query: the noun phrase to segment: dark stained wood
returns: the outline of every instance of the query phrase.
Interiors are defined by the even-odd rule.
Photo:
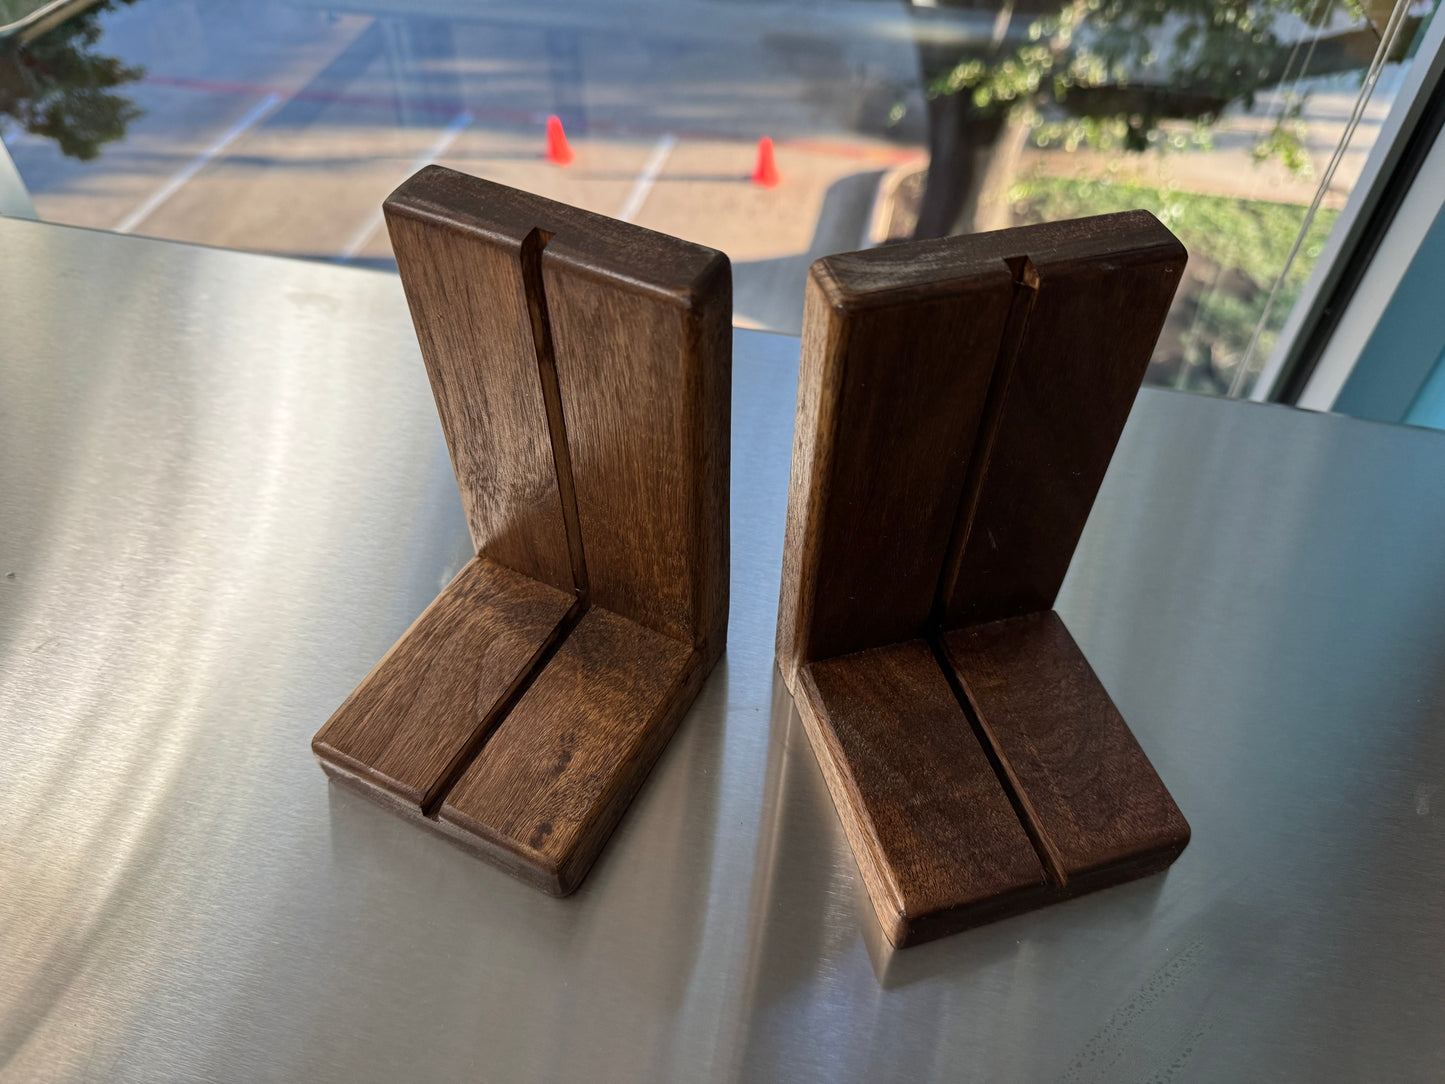
[[[995,749],[1035,835],[1067,883],[1092,880],[1120,880],[1166,866],[1183,850],[1191,835],[1186,821],[1058,615],[1051,610],[947,632],[944,638],[946,654],[982,728]]]
[[[1045,885],[1044,871],[1000,784],[926,642],[913,640],[804,666],[799,674],[800,712],[879,919],[890,941],[901,947],[1030,907]]]
[[[808,290],[777,641],[778,664],[799,706],[884,930],[895,944],[908,944],[1163,868],[1187,843],[1189,827],[1051,608],[1129,412],[1186,259],[1182,246],[1150,214],[1131,213],[836,255],[814,264]]]
[[[668,635],[687,640],[713,661],[725,642],[727,608],[729,437],[731,393],[731,282],[729,261],[722,253],[433,165],[419,172],[385,202],[393,238],[419,224],[503,255],[516,265],[517,304],[506,298],[507,334],[496,312],[479,312],[474,320],[497,333],[507,351],[524,351],[533,370],[553,370],[558,394],[553,423],[564,431],[567,455],[557,457],[566,487],[573,487],[590,600]],[[408,289],[423,310],[494,293],[431,286],[433,277],[472,274],[463,267],[430,272],[428,294]],[[396,248],[400,268],[414,251],[418,264],[433,260],[433,248]],[[453,345],[462,369],[480,350],[469,338]],[[493,393],[489,369],[486,387],[462,388],[467,403]],[[527,423],[548,414],[541,393]],[[430,320],[451,327],[456,310]],[[536,260],[535,277],[522,269]]]
[[[442,822],[481,841],[497,864],[554,895],[565,895],[575,889],[655,762],[701,681],[700,657],[687,645],[596,606],[589,610],[449,794],[439,814]]]
[[[461,229],[412,191],[395,193],[384,206],[391,239],[452,460],[474,544],[480,554],[560,590],[573,591],[574,578],[550,432],[522,276],[521,249],[529,230],[487,236]]]
[[[730,267],[723,254],[438,167],[427,167],[385,202],[385,213],[479,557],[394,648],[312,744],[326,771],[407,817],[448,836],[547,891],[562,895],[576,888],[724,648],[727,622],[729,429],[731,388]]]
[[[624,245],[620,237],[559,230],[542,253],[542,267],[575,481],[578,516],[586,546],[592,601],[664,634],[693,644],[712,665],[725,642],[728,601],[728,493],[731,372],[731,280],[726,256],[688,245],[692,259],[676,258],[664,265],[673,278],[664,280],[654,262],[652,233]]]
[[[778,631],[778,657],[791,687],[798,664],[923,635],[931,612],[991,374],[1014,291],[1011,269],[991,254],[976,260],[965,253],[925,281],[878,280],[869,262],[830,257],[814,263],[807,286],[804,334]]]
[[[1187,259],[1182,245],[1153,216],[1143,211],[1079,220],[1068,235],[1050,236],[1042,225],[1017,241],[1026,260],[1020,278],[1035,294],[1015,355],[1000,355],[995,380],[999,400],[993,426],[973,455],[983,464],[976,489],[961,510],[952,566],[945,571],[940,591],[950,627],[1051,608],[1140,385]]]
[[[496,722],[496,714],[556,634],[574,600],[568,595],[480,556],[470,562],[386,654],[315,736],[312,747],[317,756],[359,776],[419,809],[475,736]]]

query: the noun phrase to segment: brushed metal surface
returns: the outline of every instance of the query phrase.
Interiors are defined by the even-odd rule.
[[[732,618],[728,653],[579,893],[551,900],[326,781],[307,749],[311,734],[468,555],[466,528],[398,280],[389,276],[0,219],[0,1079],[18,1081],[884,1080],[1431,1079],[1445,1058],[1445,434],[1163,392],[1142,393],[1069,575],[1059,609],[1195,828],[1192,846],[1167,874],[896,954],[880,939],[816,764],[771,663],[796,368],[797,341],[739,331],[735,377]]]

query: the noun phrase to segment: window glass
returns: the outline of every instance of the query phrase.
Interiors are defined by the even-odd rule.
[[[1151,382],[1223,394],[1247,393],[1360,172],[1433,7],[1433,0],[1034,0],[968,3],[861,0],[636,0],[606,5],[575,0],[364,0],[342,5],[304,0],[111,0],[95,4],[0,0],[0,132],[42,219],[82,226],[379,268],[393,266],[378,203],[411,172],[430,160],[726,250],[734,261],[737,323],[797,334],[806,266],[818,255],[872,245],[1144,206],[1160,216],[1190,248],[1190,266],[1155,355]]]

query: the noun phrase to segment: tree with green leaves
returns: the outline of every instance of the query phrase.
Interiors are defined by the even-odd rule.
[[[920,42],[919,51],[929,110],[930,165],[914,236],[939,236],[977,229],[981,198],[1028,137],[1040,145],[1091,146],[1128,152],[1203,141],[1230,105],[1252,108],[1257,95],[1298,77],[1367,68],[1390,21],[1392,6],[1382,0],[1033,0],[1018,0],[997,13],[989,40],[969,44]],[[1277,158],[1296,171],[1309,167],[1300,142],[1301,96],[1288,92],[1283,108],[1253,149],[1257,158]],[[913,8],[920,18],[941,18],[978,5],[967,0],[939,0],[938,8]],[[1401,53],[1415,35],[1407,23],[1395,39]]]
[[[94,159],[104,144],[124,137],[127,126],[143,112],[116,89],[141,78],[145,71],[94,51],[101,36],[100,15],[113,5],[107,0],[30,39],[0,43],[0,116],[9,116],[29,133],[55,140],[64,155],[84,160]]]

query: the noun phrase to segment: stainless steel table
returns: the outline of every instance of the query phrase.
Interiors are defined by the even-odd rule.
[[[736,338],[732,618],[728,653],[580,893],[551,900],[326,781],[307,749],[311,734],[468,555],[467,533],[398,281],[386,275],[0,220],[0,1077],[7,1081],[262,1081],[1439,1079],[1445,1055],[1445,435],[1156,391],[1142,393],[1072,568],[1059,608],[1194,826],[1194,842],[1170,873],[898,954],[882,945],[816,764],[771,664],[798,342],[741,331]]]

